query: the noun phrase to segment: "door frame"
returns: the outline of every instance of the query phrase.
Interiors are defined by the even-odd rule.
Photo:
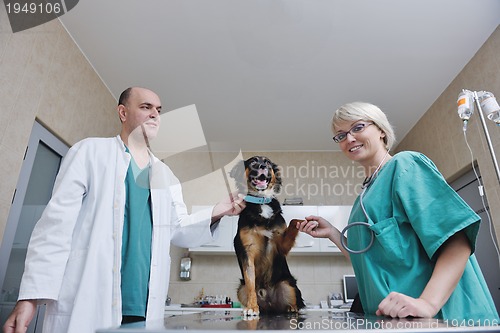
[[[38,146],[41,141],[49,148],[63,158],[69,149],[69,147],[43,126],[35,119],[32,129],[19,175],[11,206],[9,212],[3,238],[0,247],[0,287],[3,286],[14,239],[22,209],[30,177],[33,167]]]

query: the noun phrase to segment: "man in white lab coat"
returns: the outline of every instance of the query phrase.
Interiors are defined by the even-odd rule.
[[[179,182],[168,167],[154,156],[148,148],[148,141],[156,136],[160,123],[161,104],[158,95],[147,89],[135,87],[124,91],[120,97],[118,111],[122,126],[121,134],[113,138],[89,138],[76,143],[65,156],[54,187],[53,195],[33,232],[29,246],[17,304],[4,326],[4,333],[24,332],[32,319],[38,303],[47,303],[43,333],[93,332],[98,328],[120,326],[122,318],[162,319],[169,282],[170,268],[170,243],[183,247],[195,247],[212,240],[212,229],[221,216],[239,214],[244,207],[242,200],[234,197],[223,200],[211,209],[188,215]],[[146,179],[145,184],[140,185],[140,179]],[[131,274],[139,267],[141,272]]]

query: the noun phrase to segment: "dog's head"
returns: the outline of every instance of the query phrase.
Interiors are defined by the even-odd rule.
[[[279,167],[269,159],[263,156],[254,156],[235,166],[230,172],[230,176],[235,179],[237,188],[241,193],[245,193],[256,196],[263,197],[272,197],[278,194],[281,189],[281,179]]]

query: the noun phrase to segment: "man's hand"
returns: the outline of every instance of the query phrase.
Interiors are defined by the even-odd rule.
[[[14,309],[8,318],[3,327],[3,333],[23,333],[27,331],[27,329],[35,314],[37,306],[37,300],[22,300],[18,301]]]
[[[244,200],[242,196],[237,193],[232,193],[228,196],[215,205],[212,214],[212,222],[216,222],[226,215],[239,215],[246,205]]]

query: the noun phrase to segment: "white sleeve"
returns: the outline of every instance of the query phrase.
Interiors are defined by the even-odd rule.
[[[172,243],[177,246],[186,248],[191,247],[197,247],[212,241],[217,237],[218,233],[217,225],[211,226],[213,206],[189,215],[188,215],[186,206],[183,200],[182,192],[182,188],[180,184],[176,184],[169,187],[173,198],[172,205],[173,205],[172,210],[171,220],[174,227],[172,230]]]

